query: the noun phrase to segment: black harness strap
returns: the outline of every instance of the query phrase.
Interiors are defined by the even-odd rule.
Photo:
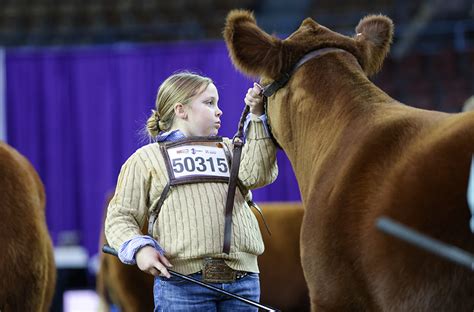
[[[171,147],[175,147],[184,144],[190,144],[198,142],[215,142],[217,139],[220,143],[222,139],[219,137],[194,137],[180,140],[174,142],[158,143],[163,157],[168,175],[169,180],[165,186],[156,204],[156,206],[151,208],[151,212],[148,219],[148,235],[153,237],[153,228],[156,221],[163,205],[166,199],[169,194],[171,187],[178,185],[191,183],[202,182],[215,181],[228,183],[226,178],[216,180],[215,178],[210,179],[206,177],[193,178],[193,177],[188,178],[176,179],[173,174],[173,170],[170,166],[170,161],[166,149]],[[225,148],[224,150],[225,154],[226,152]],[[230,166],[229,160],[228,162],[229,166]],[[152,206],[155,205],[153,202]]]
[[[237,185],[238,175],[240,164],[242,147],[243,143],[241,139],[235,137],[234,142],[233,159],[231,168],[229,185],[228,186],[228,190],[225,208],[225,219],[224,234],[223,253],[229,254],[230,250],[232,229],[232,220],[233,208],[234,204],[235,192]]]
[[[240,165],[241,155],[243,144],[243,128],[245,120],[249,112],[250,108],[246,105],[242,113],[239,123],[238,132],[234,135],[233,142],[234,146],[233,153],[227,197],[225,207],[225,217],[224,234],[223,253],[229,254],[230,250],[232,231],[232,218],[235,194],[236,189],[238,182],[238,174]],[[245,196],[244,194],[241,195]]]
[[[162,194],[161,194],[156,207],[152,212],[149,217],[148,228],[148,235],[152,237],[153,237],[153,230],[154,224],[161,210],[161,208],[169,192],[170,188],[170,183],[167,183],[163,190]]]
[[[236,188],[239,187],[243,197],[246,197],[248,191],[242,184],[238,178],[238,174],[240,166],[241,155],[243,144],[243,129],[245,120],[249,112],[250,107],[246,105],[242,113],[239,124],[238,130],[233,139],[233,154],[231,158],[229,152],[225,147],[224,150],[227,160],[231,162],[230,177],[229,179],[228,190],[225,207],[225,216],[224,235],[223,252],[229,255],[232,235],[232,218],[235,194]],[[156,208],[150,213],[148,224],[148,235],[153,236],[153,227],[160,212],[165,199],[166,199],[172,185],[179,184],[172,180],[167,183],[156,205]],[[248,201],[249,207],[253,207],[258,211],[269,234],[271,235],[270,231],[261,210],[253,201]],[[164,146],[160,145],[161,150],[165,159],[166,159],[167,155],[165,152]],[[171,178],[169,162],[165,161],[170,178]],[[204,138],[195,138],[188,141],[196,141],[201,140]],[[192,183],[191,179],[190,181],[184,181],[184,183]],[[181,143],[173,143],[167,145],[179,144]]]

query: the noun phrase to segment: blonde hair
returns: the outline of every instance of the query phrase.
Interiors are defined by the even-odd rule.
[[[176,103],[180,103],[184,105],[188,104],[194,97],[204,91],[209,84],[213,83],[212,79],[187,71],[183,71],[174,74],[167,78],[159,87],[155,103],[155,108],[146,123],[146,130],[151,138],[155,138],[161,131],[166,131],[170,129],[173,123],[175,115],[174,110],[174,106]]]

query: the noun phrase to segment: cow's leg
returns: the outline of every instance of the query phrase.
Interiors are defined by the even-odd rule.
[[[452,263],[443,260],[435,261],[428,260],[422,265],[411,267],[405,263],[403,266],[389,261],[379,270],[373,269],[379,271],[373,281],[375,298],[383,308],[383,311],[391,312],[408,311],[414,311],[427,312],[435,310],[438,311],[471,311],[474,306],[474,275],[469,270]],[[433,260],[437,257],[433,255]]]
[[[350,246],[344,246],[344,237],[341,230],[333,227],[329,228],[322,222],[315,222],[315,220],[323,220],[312,211],[305,211],[301,235],[302,264],[310,295],[312,311],[377,311],[375,305],[368,293],[366,285],[362,279],[355,260],[356,258],[351,252],[355,249]]]

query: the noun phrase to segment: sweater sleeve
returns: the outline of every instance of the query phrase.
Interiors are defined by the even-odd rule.
[[[146,169],[142,161],[136,152],[125,163],[122,167],[119,175],[114,196],[110,202],[107,211],[105,223],[105,234],[108,242],[114,249],[118,250],[123,243],[139,235],[142,235],[141,230],[147,217],[149,202],[149,192],[151,181],[151,174]]]
[[[242,151],[241,163],[239,173],[239,178],[245,187],[249,189],[255,189],[272,183],[276,178],[278,174],[278,169],[276,159],[276,147],[269,136],[261,119],[252,114],[247,130],[246,139],[247,139]]]

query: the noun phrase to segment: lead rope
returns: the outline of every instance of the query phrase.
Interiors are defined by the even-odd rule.
[[[232,141],[234,146],[233,150],[233,154],[231,166],[230,177],[227,196],[225,208],[225,217],[224,236],[223,253],[229,254],[230,250],[232,231],[232,216],[235,193],[236,188],[238,179],[238,175],[240,164],[242,147],[243,145],[243,129],[246,118],[249,112],[250,107],[246,105],[243,111],[240,119],[237,133],[234,136]]]

